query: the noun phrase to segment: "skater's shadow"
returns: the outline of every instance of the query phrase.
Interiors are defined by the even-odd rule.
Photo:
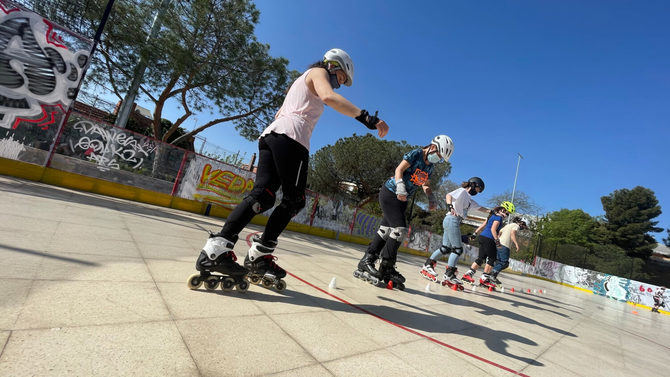
[[[405,310],[400,308],[383,305],[357,304],[347,304],[337,300],[312,295],[293,289],[289,289],[281,292],[252,286],[246,294],[246,298],[262,302],[280,303],[299,306],[308,306],[320,309],[359,314],[367,314],[380,318],[384,322],[400,325],[418,331],[425,332],[429,337],[431,333],[448,333],[482,339],[490,350],[504,356],[510,357],[531,365],[540,366],[545,365],[531,358],[513,354],[508,351],[509,342],[516,342],[532,346],[539,345],[532,340],[510,332],[495,330],[466,321],[455,318],[447,318],[443,314],[405,304],[398,301],[397,303],[410,307],[415,310]],[[385,299],[390,302],[395,302],[395,300]],[[465,350],[471,352],[475,350]],[[453,345],[458,348],[457,344]]]
[[[571,318],[569,315],[556,311],[539,306],[507,298],[499,294],[490,294],[486,295],[479,293],[475,293],[476,295],[483,296],[496,300],[505,302],[510,303],[511,306],[519,308],[526,308],[544,311],[545,312],[549,312],[565,318]],[[559,308],[563,310],[568,311],[579,314],[582,314],[579,312],[571,309],[565,308],[551,304],[547,304],[543,302],[535,300],[530,299],[531,302],[536,303],[541,305],[545,305]],[[529,298],[523,295],[525,294],[514,295],[515,298]]]

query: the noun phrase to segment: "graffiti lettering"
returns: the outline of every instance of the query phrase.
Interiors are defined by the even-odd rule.
[[[194,198],[214,202],[226,206],[238,204],[241,200],[243,194],[252,190],[254,183],[253,179],[247,179],[240,175],[235,174],[233,171],[216,169],[214,170],[211,164],[205,164],[202,170],[199,182],[196,189],[199,191],[203,191],[215,194],[216,195],[209,195],[200,193],[194,194]]]
[[[80,137],[76,143],[69,141],[72,151],[83,150],[87,159],[96,163],[101,170],[105,171],[111,169],[120,169],[118,161],[123,161],[130,164],[133,169],[140,168],[147,157],[156,151],[157,145],[153,140],[126,133],[119,129],[113,128],[106,129],[99,125],[86,120],[78,122],[72,126],[72,129],[79,132]]]

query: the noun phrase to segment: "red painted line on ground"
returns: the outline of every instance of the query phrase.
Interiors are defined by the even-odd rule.
[[[431,341],[447,348],[463,354],[516,375],[527,377],[531,377],[527,375],[491,361],[466,351],[448,344],[426,335],[389,320],[345,300],[299,277],[292,273],[287,272],[287,274],[321,292],[332,297],[341,302],[355,308],[360,311],[401,329],[413,334]],[[251,246],[250,237],[261,232],[255,232],[249,234],[246,238],[248,245]]]

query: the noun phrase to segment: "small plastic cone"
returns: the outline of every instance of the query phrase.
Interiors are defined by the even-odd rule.
[[[638,312],[636,311],[632,311],[633,314],[638,314]]]
[[[504,287],[501,288],[501,293],[504,293],[505,291]]]
[[[430,285],[432,284],[428,283],[425,288],[425,292],[427,293],[431,293],[432,292],[431,289]]]
[[[458,291],[458,286],[455,284],[453,284],[452,287],[453,290]]]
[[[514,288],[511,288],[510,291],[510,293],[514,293],[515,292]]]
[[[392,290],[393,288],[393,281],[389,281],[386,287],[388,289]]]
[[[331,281],[328,287],[330,289],[336,289],[336,277],[333,277],[331,280]]]
[[[493,287],[488,287],[488,291],[491,292],[493,291]]]
[[[471,289],[473,292],[476,292],[477,289],[475,285],[473,285]]]
[[[543,294],[543,290],[540,289],[539,292],[541,294]]]
[[[537,289],[535,289],[534,288],[533,293],[537,294]]]
[[[529,289],[527,289],[527,293],[530,294],[531,292],[531,290]]]

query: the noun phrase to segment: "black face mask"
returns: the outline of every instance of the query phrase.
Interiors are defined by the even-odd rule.
[[[333,89],[338,89],[340,86],[338,79],[336,74],[332,73],[329,72],[329,80],[331,85]]]
[[[475,187],[472,187],[468,189],[468,193],[472,196],[478,195],[476,194],[478,193]]]

